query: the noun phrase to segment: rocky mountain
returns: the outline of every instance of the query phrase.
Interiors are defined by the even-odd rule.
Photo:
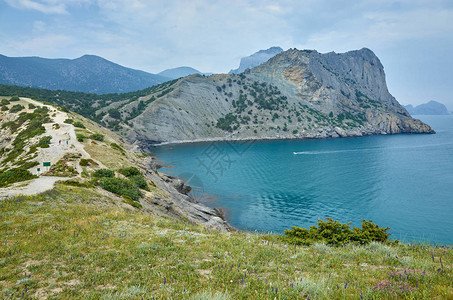
[[[185,67],[179,67],[165,70],[157,74],[157,75],[171,79],[176,79],[190,75],[195,74],[203,74],[203,73],[193,68],[183,66]]]
[[[321,54],[316,51],[291,49],[275,56],[266,62],[246,72],[239,74],[218,74],[210,76],[204,76],[196,74],[157,86],[147,95],[134,100],[113,103],[98,112],[105,114],[101,122],[111,127],[114,125],[117,132],[127,137],[129,141],[149,143],[221,140],[315,138],[359,136],[375,134],[418,133],[430,133],[434,132],[429,126],[411,117],[408,113],[387,90],[383,65],[370,49],[363,49],[340,54],[334,53]]]
[[[261,50],[247,57],[245,57],[241,59],[239,68],[232,70],[230,70],[229,74],[236,74],[244,72],[245,70],[249,68],[250,69],[255,67],[267,61],[271,58],[280,53],[283,52],[283,49],[279,47],[272,47],[266,50]]]
[[[448,115],[449,113],[445,105],[441,103],[434,101],[430,101],[430,102],[413,107],[412,105],[408,105],[404,106],[408,112],[412,115]]]
[[[148,87],[168,81],[168,78],[145,72],[124,67],[97,56],[91,55],[85,55],[76,59],[48,59],[37,57],[7,57],[0,54],[0,83],[7,84],[57,90],[79,91],[83,92],[100,94],[107,93],[121,93],[139,90]]]

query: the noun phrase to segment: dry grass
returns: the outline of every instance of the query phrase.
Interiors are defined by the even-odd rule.
[[[32,197],[18,197],[0,203],[0,298],[57,298],[158,299],[286,299],[376,299],[400,297],[410,299],[453,299],[452,275],[453,251],[451,247],[430,247],[422,245],[403,245],[391,247],[375,243],[365,246],[349,246],[333,248],[320,244],[309,247],[297,247],[286,244],[278,236],[249,233],[226,233],[208,230],[200,226],[152,216],[130,208],[119,199],[113,199],[92,189],[58,186],[55,190]],[[396,284],[407,284],[412,290],[399,291],[395,294],[389,289],[378,290],[373,288],[386,281]]]

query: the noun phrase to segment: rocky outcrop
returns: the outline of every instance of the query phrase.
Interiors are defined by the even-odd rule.
[[[261,50],[249,56],[241,58],[240,64],[239,68],[231,70],[230,70],[229,74],[236,74],[244,72],[246,69],[250,69],[255,67],[265,62],[276,55],[282,53],[283,49],[279,47],[272,47],[270,48],[265,50]]]
[[[131,142],[143,141],[147,143],[178,142],[221,140],[315,138],[358,136],[374,134],[421,133],[434,133],[429,126],[411,117],[388,91],[383,66],[371,50],[365,49],[338,54],[334,53],[321,54],[316,51],[291,49],[275,56],[259,66],[240,74],[221,74],[209,76],[193,75],[180,79],[163,92],[150,95],[142,100],[151,99],[143,112],[133,119],[123,128]]]

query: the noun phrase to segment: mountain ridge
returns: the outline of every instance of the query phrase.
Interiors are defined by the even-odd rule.
[[[99,56],[86,54],[78,58],[73,59],[59,58],[55,59],[43,58],[35,56],[29,57],[8,57],[0,54],[0,83],[6,84],[58,90],[65,90],[100,94],[111,93],[118,93],[134,91],[138,90],[168,81],[169,79],[161,76],[125,67],[110,61]]]
[[[273,57],[266,62],[241,74],[217,74],[207,77],[191,75],[175,82],[161,98],[157,93],[141,99],[150,102],[142,113],[129,121],[129,125],[124,127],[127,132],[127,138],[131,141],[141,140],[145,143],[163,143],[197,141],[265,139],[318,138],[359,136],[375,134],[416,133],[434,133],[430,127],[418,120],[412,118],[388,91],[382,64],[370,49],[365,48],[338,54],[333,52],[322,54],[314,50],[304,50],[290,49]]]

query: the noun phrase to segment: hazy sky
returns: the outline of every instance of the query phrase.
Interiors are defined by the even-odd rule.
[[[87,54],[98,55],[125,66],[154,73],[173,67],[190,66],[205,72],[223,73],[238,67],[240,58],[275,45],[284,48],[315,49],[321,52],[340,52],[367,47],[374,51],[384,65],[390,92],[403,104],[418,104],[432,100],[443,102],[453,111],[453,98],[451,94],[453,83],[453,0],[350,0],[288,0],[284,1],[188,0],[165,1],[125,0],[0,0],[0,53],[9,56],[38,56],[52,58],[75,58]]]

